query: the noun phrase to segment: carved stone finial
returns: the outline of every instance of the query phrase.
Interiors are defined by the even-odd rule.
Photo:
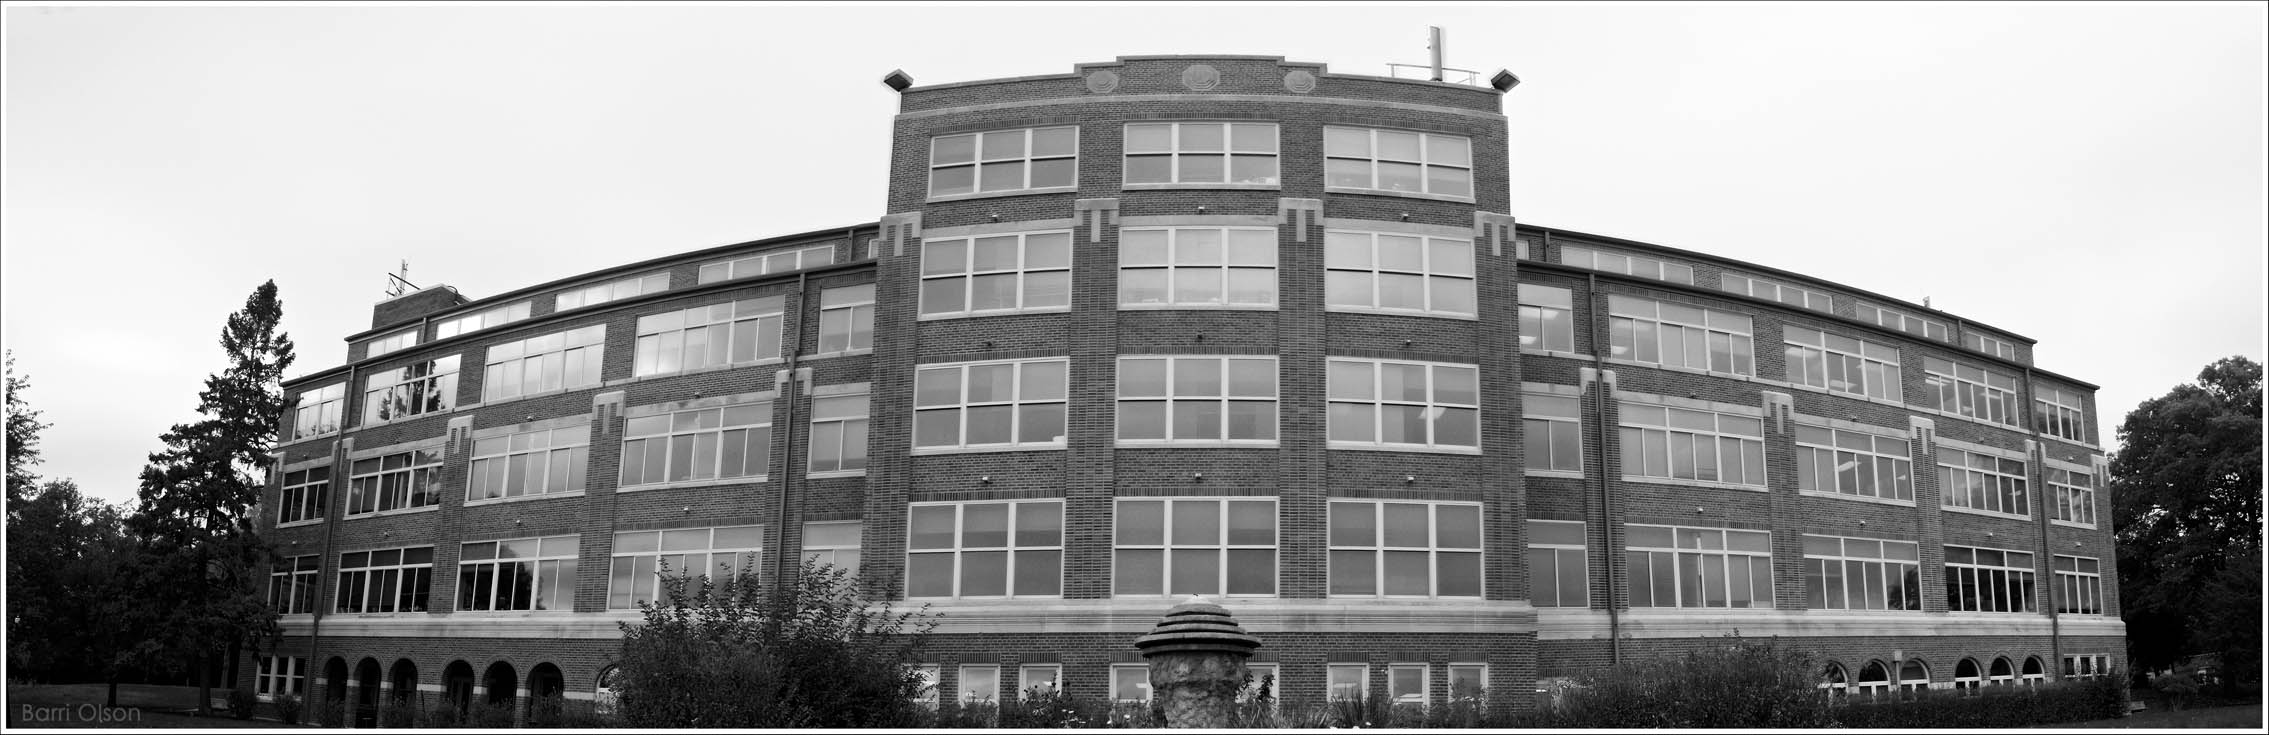
[[[1246,633],[1225,608],[1196,594],[1168,611],[1152,631],[1133,643],[1149,663],[1149,675],[1155,709],[1161,712],[1167,727],[1218,729],[1231,727],[1237,695],[1248,672],[1245,661],[1261,643],[1259,639]]]

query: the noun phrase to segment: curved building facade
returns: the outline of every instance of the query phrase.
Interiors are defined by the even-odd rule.
[[[1474,690],[1529,692],[1614,661],[1711,644],[1722,635],[1784,636],[1830,662],[1822,680],[1850,692],[2009,684],[2099,673],[2123,649],[2092,385],[2033,366],[2030,339],[1847,285],[1695,252],[1519,223],[1508,213],[1507,127],[1498,88],[1342,74],[1270,56],[1127,57],[1055,75],[900,88],[885,214],[876,222],[664,257],[471,301],[440,287],[382,302],[342,366],[297,379],[267,516],[283,560],[272,578],[287,637],[243,676],[263,692],[300,687],[370,706],[390,696],[601,699],[622,623],[656,593],[656,569],[751,563],[773,581],[813,554],[943,618],[927,650],[943,696],[1007,698],[1038,684],[1097,699],[1148,696],[1133,640],[1190,593],[1221,601],[1265,644],[1253,661],[1293,701],[1364,691],[1422,704]]]

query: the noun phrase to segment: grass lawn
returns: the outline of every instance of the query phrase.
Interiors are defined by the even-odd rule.
[[[2124,718],[2035,726],[2037,728],[2076,729],[2150,729],[2205,728],[2238,729],[2253,732],[2261,731],[2264,725],[2262,704],[2258,703],[2213,707],[2196,707],[2180,710],[2159,709],[2155,702],[2153,708],[2134,713]]]
[[[218,710],[213,717],[194,717],[198,688],[121,683],[117,708],[106,707],[107,687],[101,684],[72,684],[68,685],[12,685],[7,687],[6,724],[8,728],[249,728],[276,729],[282,724],[269,720],[237,720]],[[215,696],[225,695],[226,689],[215,688]]]

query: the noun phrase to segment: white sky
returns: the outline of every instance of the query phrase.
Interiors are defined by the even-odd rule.
[[[293,375],[338,365],[399,259],[419,285],[450,284],[473,298],[671,252],[871,221],[883,214],[888,133],[897,100],[879,78],[902,67],[921,85],[1059,72],[1126,54],[1275,54],[1349,73],[1386,74],[1386,62],[1426,63],[1426,26],[1447,28],[1449,66],[1521,75],[1510,96],[1513,215],[1526,222],[1718,253],[1918,301],[2038,340],[2037,365],[2098,384],[2106,440],[2128,410],[2233,353],[2263,359],[2265,5],[1771,5],[851,7],[410,7],[8,7],[5,12],[4,339],[47,422],[40,472],[125,502],[160,432],[191,417],[201,380],[224,366],[216,340],[223,321],[263,279],[277,280],[299,356]]]

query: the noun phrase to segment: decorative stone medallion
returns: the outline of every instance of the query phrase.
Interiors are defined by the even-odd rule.
[[[1294,70],[1287,73],[1284,79],[1284,85],[1287,90],[1296,93],[1307,93],[1312,91],[1316,88],[1317,80],[1313,74],[1305,70]]]
[[[1181,76],[1182,84],[1188,89],[1201,92],[1213,90],[1220,85],[1221,75],[1219,71],[1210,65],[1202,64],[1195,64],[1185,69]]]
[[[1086,87],[1093,93],[1102,94],[1114,91],[1119,84],[1120,78],[1115,72],[1107,70],[1098,70],[1086,76]]]

